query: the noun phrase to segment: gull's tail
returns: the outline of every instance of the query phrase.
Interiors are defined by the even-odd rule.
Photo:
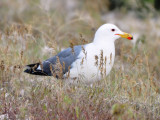
[[[38,75],[44,76],[48,76],[48,74],[43,71],[40,69],[39,70],[40,64],[41,63],[34,63],[36,64],[31,64],[27,65],[25,71],[23,71],[29,74]]]

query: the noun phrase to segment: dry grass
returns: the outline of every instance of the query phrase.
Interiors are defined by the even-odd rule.
[[[149,119],[160,119],[160,84],[159,80],[160,62],[160,41],[159,43],[160,37],[160,17],[153,18],[154,15],[151,13],[142,19],[135,17],[135,12],[133,16],[129,13],[124,13],[128,15],[124,17],[123,10],[118,16],[116,11],[108,13],[106,18],[105,15],[101,18],[100,14],[94,11],[95,8],[97,12],[98,7],[94,8],[95,4],[90,7],[91,1],[87,2],[86,7],[83,3],[79,4],[85,8],[84,10],[78,9],[74,17],[68,17],[67,8],[63,11],[58,7],[56,9],[54,5],[46,9],[43,6],[43,0],[37,0],[33,2],[32,0],[25,1],[25,0],[20,1],[2,0],[0,7],[1,18],[0,19],[0,100],[0,116],[5,115],[6,119],[29,119],[33,120],[48,119],[66,119],[70,120],[72,119],[113,120],[120,119],[124,120]],[[66,86],[63,80],[57,80],[52,77],[41,77],[28,75],[22,72],[26,64],[41,61],[56,54],[60,50],[69,46],[69,41],[72,41],[73,45],[80,44],[85,41],[91,41],[93,37],[95,29],[101,24],[112,21],[121,27],[124,31],[138,34],[137,42],[134,45],[129,42],[124,40],[120,40],[116,42],[117,50],[117,54],[114,67],[109,76],[98,82],[93,83],[91,86],[82,84]],[[100,62],[103,60],[96,61],[97,59],[95,55],[95,65]],[[86,11],[90,9],[89,13]],[[115,21],[119,19],[122,21]]]

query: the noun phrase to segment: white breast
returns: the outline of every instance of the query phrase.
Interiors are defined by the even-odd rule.
[[[70,69],[70,78],[77,78],[78,76],[78,79],[89,82],[93,81],[98,80],[107,75],[108,75],[112,67],[114,62],[115,52],[114,44],[106,45],[101,45],[101,47],[98,46],[93,43],[89,43],[85,48],[86,49],[82,51],[78,57],[79,59],[76,60],[72,65],[72,69]],[[69,74],[68,72],[65,76]]]

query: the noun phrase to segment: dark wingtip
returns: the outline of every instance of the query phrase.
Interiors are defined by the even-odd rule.
[[[31,69],[25,69],[24,72],[27,73],[31,73]]]
[[[33,69],[32,71],[32,67],[29,66],[31,65],[26,65],[24,72],[27,73],[32,74]]]
[[[41,70],[37,70],[36,67],[33,71],[33,67],[36,65],[39,65],[39,63],[35,64],[33,64],[27,65],[25,70],[23,71],[26,73],[34,75],[38,75],[45,76],[50,76],[48,74]]]

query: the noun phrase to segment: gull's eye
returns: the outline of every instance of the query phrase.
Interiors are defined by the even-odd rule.
[[[112,32],[116,31],[114,30],[116,29],[111,29]]]

